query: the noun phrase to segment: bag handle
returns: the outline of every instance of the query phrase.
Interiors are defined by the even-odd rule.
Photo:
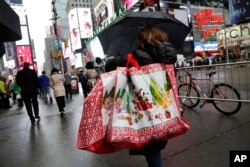
[[[126,67],[127,69],[129,65],[133,65],[131,66],[138,68],[140,67],[139,64],[135,58],[133,57],[132,53],[128,53],[127,58],[127,62]]]

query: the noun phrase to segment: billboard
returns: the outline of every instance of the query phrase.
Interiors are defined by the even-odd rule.
[[[87,45],[86,47],[87,49],[87,58],[90,60],[95,60],[96,57],[100,57],[102,59],[106,57],[104,53],[103,49],[98,37],[97,36],[91,40]]]
[[[23,63],[26,62],[30,62],[28,63],[33,64],[32,53],[31,55],[31,50],[30,46],[17,46],[16,49],[17,55],[17,59],[19,67],[23,67]]]
[[[218,42],[216,41],[207,41],[205,42],[194,42],[194,51],[197,52],[209,51],[211,52],[218,51]]]
[[[130,8],[138,2],[140,0],[125,0],[126,9],[129,9]]]
[[[113,0],[101,0],[94,9],[94,13],[96,18],[96,24],[97,24],[96,26],[98,27],[109,19],[114,16],[115,12],[114,9],[114,5]]]
[[[217,37],[217,41],[218,41],[220,46],[224,46],[226,41],[228,47],[233,47],[238,45],[243,46],[250,46],[250,23],[245,23],[243,24],[237,25],[229,27],[225,28],[227,29],[222,29],[218,31],[217,31],[216,35]],[[225,36],[226,34],[226,38],[225,40]]]
[[[71,42],[71,46],[73,51],[77,49],[80,49],[81,47],[80,31],[79,29],[77,9],[75,8],[73,9],[71,9],[68,15],[69,24],[70,32]]]
[[[244,20],[246,18],[250,16],[250,12],[249,7],[250,9],[250,5],[249,1],[230,0],[229,1],[229,8],[230,18],[231,24],[235,24],[239,22]]]
[[[93,27],[92,23],[91,12],[90,8],[77,8],[78,14],[79,23],[80,31],[81,38],[88,38],[92,36],[93,32]]]

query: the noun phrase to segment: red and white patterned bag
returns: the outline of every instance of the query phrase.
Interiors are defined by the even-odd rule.
[[[122,67],[118,67],[117,70],[102,74],[100,79],[90,93],[84,103],[83,111],[78,133],[77,148],[86,150],[101,154],[114,152],[124,148],[129,149],[138,149],[153,141],[162,140],[167,140],[171,138],[185,133],[191,126],[184,120],[179,111],[180,107],[173,65],[157,64],[152,64],[137,68],[135,67],[130,68]]]
[[[139,149],[153,141],[162,140],[166,140],[184,133],[190,128],[189,124],[182,118],[179,110],[180,106],[178,95],[174,69],[173,65],[156,64],[152,64],[137,68],[135,67],[128,69],[128,74],[126,68],[117,68],[117,78],[115,88],[115,95],[112,101],[113,109],[107,126],[106,139],[108,142],[120,148],[135,149]]]

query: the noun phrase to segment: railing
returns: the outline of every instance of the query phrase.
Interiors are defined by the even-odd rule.
[[[207,74],[211,72],[217,72],[213,75],[212,79],[214,84],[221,83],[225,83],[230,85],[236,89],[240,94],[240,100],[238,99],[231,99],[231,101],[233,101],[250,102],[250,61],[244,61],[240,62],[227,63],[219,64],[205,65],[199,66],[187,67],[177,68],[177,74],[176,72],[177,79],[177,83],[179,84],[184,83],[188,83],[190,79],[190,78],[187,74],[187,72],[189,72],[195,80],[195,84],[198,85],[201,90],[207,93],[211,90],[211,84],[207,78],[208,78]],[[204,97],[187,97],[190,98],[194,98],[204,100]],[[207,97],[206,99],[212,99],[211,97]],[[182,80],[181,81],[178,79],[182,78]]]

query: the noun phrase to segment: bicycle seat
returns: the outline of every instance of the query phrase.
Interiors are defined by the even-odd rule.
[[[210,78],[212,76],[217,73],[215,72],[211,72],[207,74]]]

